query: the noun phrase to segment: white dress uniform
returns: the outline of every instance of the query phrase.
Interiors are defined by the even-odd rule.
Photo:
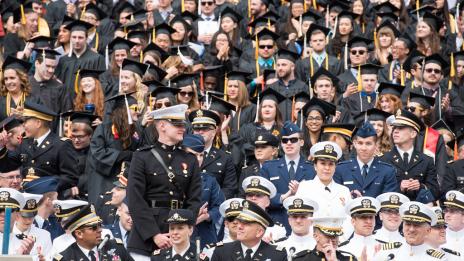
[[[439,251],[435,250],[426,244],[422,244],[417,246],[412,246],[406,243],[396,248],[388,249],[388,247],[379,251],[375,256],[373,260],[386,260],[409,261],[407,260],[429,261],[448,260],[445,254]],[[388,259],[390,255],[391,259]]]
[[[17,240],[19,245],[21,244],[21,240],[20,240],[15,236],[18,235],[23,234],[29,236],[33,236],[36,238],[36,242],[35,242],[30,254],[32,256],[34,256],[34,259],[37,258],[38,250],[37,252],[37,247],[40,246],[41,248],[41,252],[44,256],[46,258],[50,257],[49,256],[50,250],[52,249],[52,245],[51,236],[49,232],[43,229],[38,228],[33,225],[27,230],[23,232],[20,231],[15,224],[13,228],[12,233],[14,235],[15,239],[14,238],[15,243],[15,245]]]
[[[382,243],[391,243],[396,242],[405,243],[405,240],[398,230],[396,231],[390,231],[388,230],[384,227],[381,228],[375,231],[374,236],[374,238],[378,241]]]
[[[365,237],[354,233],[352,238],[347,241],[343,242],[339,247],[338,250],[345,251],[353,254],[359,261],[364,248],[365,246],[368,260],[369,261],[376,260],[373,257],[375,253],[375,247],[381,244],[377,241],[376,241],[373,235]]]
[[[388,192],[380,195],[375,198],[380,202],[380,212],[387,210],[399,210],[400,206],[405,203],[411,201],[407,197],[402,194],[395,192]],[[375,232],[374,235],[375,239],[383,243],[392,243],[396,242],[405,243],[405,240],[398,230],[394,231],[390,231],[383,226]]]
[[[299,236],[293,233],[286,239],[275,244],[281,248],[285,248],[287,252],[287,254],[290,254],[291,249],[293,249],[293,254],[295,254],[305,250],[312,250],[316,247],[316,242],[312,235],[312,233],[311,232],[304,236]]]
[[[279,224],[275,224],[271,227],[267,227],[265,232],[264,237],[267,237],[272,235],[272,241],[274,241],[269,243],[273,244],[272,243],[286,237],[286,231],[285,227]]]
[[[446,244],[442,245],[442,247],[450,249],[458,252],[462,254],[464,253],[464,229],[457,231],[451,230],[449,226],[446,230]],[[464,211],[464,195],[461,191],[451,190],[446,193],[446,199],[444,202],[445,207],[460,209],[462,211]]]

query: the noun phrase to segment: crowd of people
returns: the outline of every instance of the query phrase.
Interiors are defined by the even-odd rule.
[[[462,260],[464,255],[464,96],[464,5],[458,0],[228,0],[42,0],[4,0],[0,2],[0,230],[3,255],[28,255],[34,260],[246,260]]]

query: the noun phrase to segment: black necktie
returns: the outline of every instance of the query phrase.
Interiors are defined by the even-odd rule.
[[[50,222],[48,220],[44,220],[42,227],[42,229],[47,230],[48,230],[50,226]]]
[[[403,161],[406,167],[408,165],[409,161],[409,154],[406,152],[404,152],[403,155]]]
[[[363,178],[366,178],[368,173],[368,165],[366,164],[364,164],[362,174]]]
[[[174,254],[173,261],[179,261],[183,260],[182,256],[178,254],[176,254],[175,256]]]
[[[253,250],[252,249],[248,249],[246,250],[245,261],[251,261],[252,259],[252,254]]]
[[[38,147],[38,142],[39,141],[35,140],[34,139],[32,147],[32,151],[35,152]]]
[[[295,169],[294,167],[295,163],[294,161],[290,161],[289,163],[290,165],[289,172],[289,176],[290,180],[294,180],[295,178]]]
[[[97,259],[96,260],[95,254],[93,250],[90,250],[89,252],[90,260],[92,261],[96,261]]]
[[[325,187],[325,190],[329,192],[330,194],[331,192],[331,190],[327,187]]]
[[[130,234],[130,231],[126,231],[125,238],[125,245],[127,246],[128,239]]]

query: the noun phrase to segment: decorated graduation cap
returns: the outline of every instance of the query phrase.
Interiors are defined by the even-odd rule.
[[[171,209],[169,212],[168,217],[166,220],[167,225],[168,224],[186,224],[190,226],[196,225],[195,224],[196,220],[192,211],[188,209]]]
[[[325,118],[330,115],[335,115],[336,111],[336,106],[333,104],[320,99],[316,97],[314,97],[302,108],[303,114],[306,118],[307,117],[310,111],[315,110],[321,113],[322,117]]]
[[[331,237],[335,237],[342,236],[343,234],[343,222],[345,218],[343,217],[316,217],[311,219],[313,223],[313,227],[318,229],[319,230],[325,235]]]
[[[262,208],[256,204],[250,201],[246,200],[242,203],[242,210],[238,216],[236,218],[242,222],[249,223],[257,223],[264,227],[264,228],[269,227],[273,227],[274,223],[270,215]]]
[[[352,134],[355,128],[355,124],[335,123],[331,123],[329,124],[324,124],[322,127],[322,133],[325,134],[339,134],[349,142],[351,142],[351,140]]]
[[[7,133],[8,132],[14,128],[22,125],[23,121],[20,119],[14,116],[9,116],[6,118],[1,122],[0,123],[0,131],[1,133],[4,129]]]
[[[400,206],[405,203],[410,201],[409,198],[404,195],[400,193],[394,192],[386,192],[376,197],[376,198],[380,203],[380,210],[385,209],[399,209]]]
[[[253,193],[254,194],[260,194],[268,196],[272,199],[274,197],[275,197],[277,191],[275,186],[272,182],[265,178],[260,176],[250,176],[246,178],[245,178],[242,183],[242,187],[245,192],[245,194]]]
[[[0,188],[0,209],[11,208],[15,210],[19,210],[20,209],[24,206],[25,202],[24,196],[18,191],[14,189],[8,188]]]
[[[415,223],[427,223],[433,226],[437,223],[437,218],[435,214],[430,207],[422,203],[414,201],[404,203],[400,207],[400,214],[403,221]]]
[[[233,9],[231,7],[227,6],[221,13],[221,17],[223,18],[225,17],[229,17],[236,23],[237,23],[243,19],[243,17]]]
[[[368,48],[368,47],[373,41],[370,39],[368,39],[363,37],[357,36],[353,36],[348,42],[348,47],[350,48],[359,47],[363,47]]]
[[[435,97],[423,95],[423,94],[415,92],[416,91],[411,91],[409,95],[409,101],[418,103],[426,109],[427,109],[434,106],[435,102]]]
[[[401,95],[405,88],[405,86],[398,84],[391,83],[387,82],[382,82],[379,84],[378,91],[379,95],[383,95],[388,94],[394,95],[398,97],[401,97]]]
[[[299,57],[298,53],[292,51],[287,49],[281,49],[283,48],[279,49],[277,59],[283,59],[293,62],[291,63],[295,63],[296,61]]]
[[[383,68],[384,67],[374,64],[370,63],[366,63],[364,64],[359,66],[361,70],[361,75],[368,74],[377,74],[379,70]]]
[[[402,127],[410,127],[419,132],[424,129],[425,129],[425,125],[424,124],[416,115],[409,111],[402,109],[404,110],[399,110],[395,116],[395,119],[391,125],[393,126]]]
[[[98,224],[101,224],[102,222],[101,218],[96,214],[95,208],[92,204],[88,204],[79,210],[77,213],[70,217],[64,225],[63,228],[72,232],[78,229],[86,226],[90,226]]]
[[[227,218],[233,218],[237,217],[242,209],[242,202],[245,200],[241,198],[230,198],[232,199],[228,199],[222,203],[221,204],[219,208],[219,211],[222,217]]]
[[[248,77],[252,74],[249,72],[247,72],[238,70],[234,70],[232,71],[227,73],[227,77],[229,81],[233,80],[237,80],[245,83],[246,84],[251,81],[250,80]]]
[[[278,147],[280,142],[278,138],[267,130],[257,130],[254,141],[255,146],[267,146]]]
[[[447,207],[452,208],[452,207],[462,209],[460,210],[464,210],[464,195],[462,192],[455,190],[451,190],[446,193],[444,204],[446,208]]]
[[[81,31],[86,32],[93,27],[93,25],[84,21],[80,20],[75,20],[64,27],[72,32],[77,31]]]
[[[3,63],[2,68],[3,72],[8,69],[13,69],[20,70],[24,72],[28,72],[32,65],[28,62],[9,55],[10,56],[7,56]]]
[[[307,35],[307,39],[310,40],[312,35],[315,33],[321,32],[325,35],[327,36],[331,30],[329,28],[319,25],[315,23],[312,23],[308,29],[306,33]]]
[[[334,74],[327,70],[322,66],[321,66],[311,78],[311,87],[314,88],[317,80],[322,77],[326,77],[332,81],[332,84],[334,87],[338,85],[339,81],[338,77],[334,75]]]
[[[136,62],[129,59],[124,59],[122,65],[122,70],[127,70],[137,74],[141,77],[144,75],[148,68],[148,65],[143,63]]]
[[[319,204],[315,201],[307,197],[294,196],[290,196],[283,201],[283,205],[286,210],[287,208],[287,214],[290,215],[305,215],[312,214],[318,210],[319,208]]]
[[[440,65],[441,69],[444,70],[448,67],[448,63],[447,62],[440,54],[436,53],[429,56],[425,57],[425,65],[431,63]]]
[[[231,114],[231,111],[235,111],[236,110],[236,106],[216,96],[212,95],[211,98],[211,103],[209,108],[207,109],[212,110],[221,113],[227,116]]]
[[[90,13],[94,15],[97,19],[97,20],[101,20],[107,16],[103,10],[102,10],[96,5],[91,2],[84,7],[85,12],[84,10],[83,13]],[[82,17],[82,14],[81,15]]]
[[[355,216],[370,215],[376,215],[377,213],[380,209],[380,203],[375,198],[371,197],[367,197],[363,196],[365,197],[360,197],[356,198],[351,201],[345,206],[345,210],[347,214],[353,217]]]
[[[23,117],[28,118],[30,117],[35,118],[42,120],[51,122],[57,115],[56,113],[45,106],[44,105],[26,101],[24,104]]]
[[[442,26],[443,24],[443,20],[435,15],[427,11],[426,11],[422,17],[422,20],[426,23],[434,30],[438,32]]]
[[[186,135],[185,135],[182,141],[182,145],[184,148],[188,148],[198,153],[203,153],[205,145],[205,142],[204,137],[198,134],[188,134]]]
[[[179,75],[173,79],[171,81],[171,86],[179,88],[187,86],[192,86],[195,78],[196,76],[196,74],[186,73]]]
[[[333,142],[327,141],[322,141],[324,142],[319,142],[313,145],[310,150],[310,154],[313,159],[325,159],[334,161],[338,161],[341,157],[342,155],[342,151],[339,145]]]
[[[129,51],[132,47],[136,45],[135,43],[126,39],[120,37],[116,37],[115,39],[111,41],[108,45],[108,48],[114,52],[114,51],[119,50],[125,50]]]
[[[38,204],[40,200],[41,200],[43,196],[39,194],[23,193],[23,198],[24,196],[25,203],[23,207],[20,211],[20,214],[22,217],[31,218],[35,216],[37,212],[38,208]]]
[[[425,55],[415,49],[413,49],[403,64],[403,69],[408,72],[411,72],[412,69],[414,64],[418,63],[422,64],[423,60],[425,59]]]
[[[87,201],[71,199],[69,200],[54,200],[53,202],[53,206],[55,213],[55,215],[59,218],[64,218],[69,217],[75,214],[80,211],[80,209],[88,205]]]
[[[192,111],[188,116],[189,121],[191,122],[192,126],[193,129],[200,128],[210,127],[211,125],[215,127],[221,124],[221,119],[217,113],[210,110],[206,110],[200,109],[198,110]]]

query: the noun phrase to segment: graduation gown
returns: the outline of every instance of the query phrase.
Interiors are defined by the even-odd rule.
[[[130,161],[131,153],[136,150],[141,142],[138,138],[133,137],[130,146],[125,150],[123,150],[121,141],[114,136],[112,132],[112,122],[105,122],[96,128],[91,140],[90,147],[90,151],[87,159],[86,174],[88,177],[88,194],[89,201],[95,203],[97,199],[101,194],[111,190],[114,186],[113,182],[118,180],[118,176],[121,172],[122,163],[125,161]]]
[[[304,82],[309,82],[311,75],[311,71],[313,76],[320,67],[315,58],[311,56],[312,64],[310,61],[310,56],[305,58],[297,61],[296,63],[295,76],[299,79]],[[334,56],[329,55],[326,52],[326,56],[321,65],[327,70],[331,72],[332,74],[337,75],[339,74],[339,60]],[[340,93],[340,91],[337,87],[337,93]]]
[[[0,96],[0,121],[2,121],[10,115],[7,115],[7,97],[5,96]],[[34,96],[30,95],[31,96],[26,96],[25,101],[27,101],[37,103],[41,103],[41,101],[39,97]],[[17,106],[13,99],[11,97],[10,106],[12,108],[16,108]]]
[[[59,61],[55,74],[63,83],[67,88],[74,90],[74,85],[77,69],[88,69],[105,71],[105,60],[103,56],[92,51],[88,45],[85,51],[79,58],[73,52],[71,58],[67,55],[62,56]],[[72,94],[72,100],[75,96],[74,92]]]
[[[116,76],[111,74],[111,68],[101,74],[99,78],[103,91],[105,98],[107,98],[111,97],[115,95],[119,92],[119,78],[116,74]]]
[[[439,184],[442,184],[443,178],[445,176],[448,157],[446,150],[445,143],[442,135],[438,135],[438,140],[436,144],[436,150],[434,155],[432,155],[426,154],[429,156],[433,158],[434,158],[434,160],[437,172],[436,172]],[[420,132],[416,138],[415,147],[415,149],[424,153],[425,134],[425,130]]]
[[[344,93],[348,85],[352,83],[357,84],[357,80],[355,76],[353,74],[349,68],[348,70],[347,70],[339,75],[338,76],[339,82],[337,90],[337,92]]]
[[[237,112],[233,115],[229,125],[231,133],[236,133],[238,134],[239,129],[240,131],[241,126],[245,126],[243,125],[254,122],[256,115],[256,105],[251,103],[247,106],[242,108]]]
[[[359,92],[351,95],[346,98],[342,100],[342,105],[346,110],[346,111],[350,112],[351,119],[362,111],[366,111],[367,110],[375,107],[376,99],[376,95],[375,93],[371,94],[374,96],[369,96],[363,92]]]
[[[301,92],[309,92],[308,87],[305,83],[298,79],[291,80],[288,86],[285,86],[284,82],[280,79],[268,87],[273,89],[283,95],[286,99],[279,103],[279,108],[283,118],[283,121],[290,121],[292,118],[292,97],[297,94]]]
[[[91,41],[88,43],[89,45],[92,49],[97,50],[98,53],[104,56],[106,48],[111,41],[113,39],[107,36],[102,33],[98,32],[98,29],[95,34],[92,37]]]
[[[3,55],[5,59],[8,55],[15,57],[16,57],[17,52],[22,51],[24,50],[25,46],[25,41],[19,37],[17,33],[12,33],[8,32],[5,36],[3,40]]]

